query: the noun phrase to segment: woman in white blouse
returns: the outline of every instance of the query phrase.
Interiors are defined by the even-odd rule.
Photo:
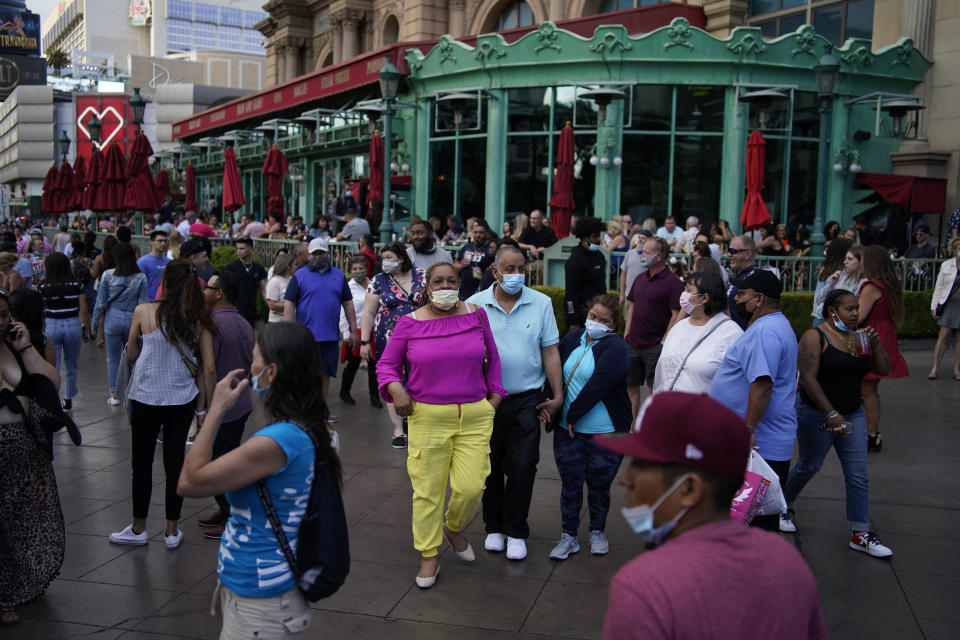
[[[656,367],[653,393],[670,390],[706,394],[727,350],[744,332],[724,313],[726,306],[726,295],[721,276],[710,271],[696,271],[688,275],[684,291],[680,298],[681,309],[689,316],[676,323],[667,335]]]

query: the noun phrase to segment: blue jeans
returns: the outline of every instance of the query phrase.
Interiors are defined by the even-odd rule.
[[[785,497],[788,507],[792,505],[806,484],[819,470],[831,446],[835,449],[842,466],[846,491],[846,506],[848,526],[851,531],[866,531],[870,529],[866,425],[865,414],[862,406],[855,411],[844,414],[845,419],[855,424],[853,434],[846,437],[819,430],[824,421],[823,413],[808,404],[798,397],[797,403],[799,456],[797,462],[790,471],[785,490]]]
[[[126,311],[121,309],[109,309],[103,321],[107,355],[108,386],[111,393],[116,392],[116,379],[122,351],[128,339],[133,316],[133,310]]]
[[[79,317],[64,319],[46,318],[46,334],[55,347],[57,360],[56,369],[60,370],[61,354],[65,362],[66,376],[66,389],[64,397],[70,400],[79,394],[77,385],[78,373],[78,362],[80,350],[82,344],[81,323]]]

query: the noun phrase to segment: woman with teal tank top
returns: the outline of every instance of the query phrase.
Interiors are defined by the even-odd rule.
[[[262,480],[282,524],[291,548],[297,549],[300,520],[309,501],[317,451],[339,488],[343,477],[334,439],[327,427],[328,410],[321,393],[320,364],[313,336],[305,326],[294,322],[268,323],[257,332],[248,382],[241,368],[230,372],[216,386],[205,422],[185,461],[178,488],[180,496],[196,498],[225,494],[232,509],[220,542],[217,567],[218,584],[214,593],[212,609],[219,603],[224,617],[220,640],[255,638],[283,638],[303,632],[311,620],[310,607],[301,593],[259,497],[256,484]],[[213,460],[212,451],[222,416],[241,395],[252,390],[262,402],[271,421],[237,448]],[[317,437],[316,450],[310,433]]]
[[[594,298],[589,305],[584,329],[567,333],[559,344],[564,381],[562,414],[554,429],[554,455],[562,482],[561,497],[562,537],[550,554],[551,559],[562,560],[581,549],[577,540],[583,496],[583,484],[587,484],[590,519],[590,547],[592,555],[605,555],[610,549],[605,533],[605,524],[610,505],[610,489],[623,457],[596,445],[593,439],[595,434],[629,431],[632,418],[631,404],[627,392],[627,376],[629,372],[629,352],[625,341],[615,333],[616,318],[620,317],[620,303],[616,295],[602,294]]]

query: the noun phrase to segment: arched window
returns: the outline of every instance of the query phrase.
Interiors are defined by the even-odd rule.
[[[505,7],[498,20],[496,30],[499,31],[511,29],[519,27],[530,26],[534,24],[533,13],[527,2],[519,1],[512,1]]]
[[[398,19],[393,15],[389,15],[383,24],[382,45],[392,44],[398,41],[399,35],[399,26]]]
[[[606,13],[659,4],[662,0],[602,0],[600,7],[597,13]]]

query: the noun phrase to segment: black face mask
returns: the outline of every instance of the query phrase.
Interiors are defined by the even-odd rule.
[[[747,305],[748,301],[745,301],[736,303],[735,308],[738,316],[743,319],[748,319],[752,318],[753,313],[747,310]]]
[[[322,256],[324,257],[312,258],[308,261],[308,267],[310,271],[322,271],[326,270],[329,266],[330,260],[329,256]]]

